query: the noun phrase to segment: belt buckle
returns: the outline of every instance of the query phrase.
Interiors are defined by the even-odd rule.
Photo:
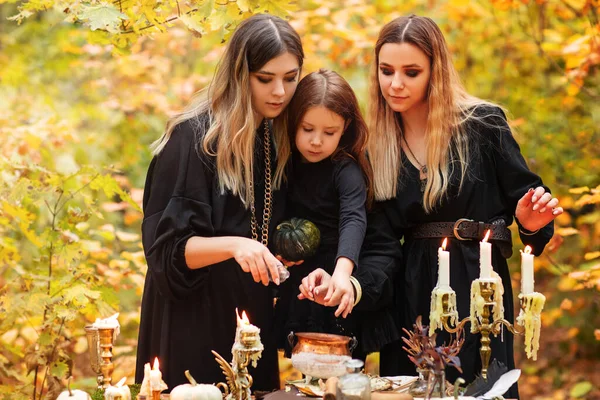
[[[463,241],[468,240],[470,240],[468,238],[464,238],[461,236],[460,235],[458,229],[459,231],[460,225],[464,222],[473,222],[473,220],[464,218],[459,218],[455,223],[453,227],[453,233],[456,239]]]

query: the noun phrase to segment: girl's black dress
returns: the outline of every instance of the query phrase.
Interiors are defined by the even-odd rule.
[[[250,373],[254,379],[253,390],[271,390],[279,388],[278,364],[273,322],[273,297],[271,289],[253,281],[251,274],[243,272],[235,260],[231,259],[194,271],[187,267],[184,254],[186,240],[193,236],[234,236],[251,237],[250,211],[245,208],[239,198],[228,192],[220,193],[213,159],[199,152],[198,142],[208,127],[206,115],[184,122],[176,128],[163,151],[151,161],[146,181],[143,204],[144,216],[142,227],[143,244],[148,266],[142,302],[135,382],[142,382],[145,364],[158,356],[164,379],[170,389],[187,381],[183,372],[188,369],[198,382],[211,383],[226,381],[210,350],[215,350],[227,360],[231,360],[231,351],[236,329],[235,309],[245,310],[251,322],[260,328],[264,351],[256,369],[250,367]],[[262,222],[264,196],[264,164],[263,123],[256,133],[254,178],[257,215],[259,226]],[[270,227],[271,234],[283,216],[285,197],[281,191],[274,191],[273,196],[273,211]],[[272,169],[276,166],[275,151],[271,143]]]
[[[352,336],[356,335],[352,318],[345,319],[334,315],[336,308],[322,306],[307,300],[298,300],[299,286],[303,278],[317,268],[322,268],[332,275],[339,257],[347,257],[357,266],[361,247],[366,230],[367,216],[365,205],[366,197],[366,186],[362,172],[358,164],[348,157],[337,159],[328,158],[316,163],[303,162],[300,153],[295,150],[288,173],[289,183],[286,216],[303,218],[312,222],[319,228],[321,235],[320,247],[314,256],[304,260],[303,264],[290,267],[290,278],[280,286],[279,297],[276,306],[276,319],[278,342],[279,347],[284,348],[289,357],[291,348],[286,338],[290,332],[324,332]]]
[[[430,295],[437,281],[438,261],[437,252],[442,240],[437,238],[410,239],[410,230],[417,225],[430,222],[452,222],[465,218],[488,223],[502,218],[508,226],[512,224],[518,200],[531,188],[542,186],[541,178],[529,170],[517,144],[511,133],[502,110],[496,107],[486,106],[474,111],[478,119],[470,121],[467,128],[471,149],[468,177],[459,193],[457,173],[452,175],[449,197],[429,215],[425,213],[422,205],[419,172],[403,154],[402,161],[403,172],[396,197],[382,204],[396,237],[405,239],[402,248],[402,264],[396,287],[396,302],[401,324],[410,330],[418,315],[422,315],[425,323],[429,322]],[[462,241],[450,236],[448,248],[450,255],[450,284],[456,293],[458,312],[461,319],[469,316],[470,292],[471,281],[479,277],[479,240]],[[381,351],[381,375],[415,375],[415,370],[398,340]],[[479,354],[480,336],[468,333],[460,357],[465,379],[470,383],[482,368]],[[514,318],[514,301],[507,261],[500,253],[498,246],[494,243],[492,253],[493,269],[500,275],[505,289],[504,298],[505,318],[512,322]],[[510,369],[514,368],[513,345],[513,335],[505,330],[503,342],[500,337],[491,339],[492,356],[505,364]],[[540,255],[553,233],[553,222],[532,235],[520,235],[523,243],[530,245],[536,255]],[[446,376],[452,383],[459,373],[450,367]],[[438,334],[439,342],[449,339],[445,334]],[[512,389],[511,397],[517,397],[516,388]]]

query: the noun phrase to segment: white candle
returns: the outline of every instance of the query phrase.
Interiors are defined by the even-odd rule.
[[[155,358],[153,368],[150,372],[150,387],[151,391],[157,391],[161,390],[162,374],[159,368],[159,365],[158,358]]]
[[[445,250],[447,243],[447,238],[445,238],[442,245],[438,250],[438,287],[443,288],[450,288],[449,257],[449,252]]]
[[[530,246],[526,246],[524,250],[525,251],[521,251],[521,294],[529,294],[534,292],[534,256],[535,255],[531,254],[532,249]]]
[[[491,232],[488,230],[484,238],[480,243],[480,279],[490,279],[491,277],[492,266],[491,262],[492,254],[492,245],[488,241],[489,236]]]

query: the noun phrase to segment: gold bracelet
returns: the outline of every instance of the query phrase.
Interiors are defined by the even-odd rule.
[[[354,304],[353,306],[356,306],[361,299],[362,297],[362,288],[359,282],[354,276],[350,276],[350,281],[353,285],[356,293]]]
[[[525,228],[519,228],[519,232],[524,235],[529,236],[530,236],[534,235],[538,233],[540,229],[539,229],[535,231],[525,232],[523,229]]]

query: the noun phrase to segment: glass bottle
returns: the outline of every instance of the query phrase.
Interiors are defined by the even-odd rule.
[[[363,361],[356,359],[345,361],[345,364],[347,373],[339,378],[337,389],[336,400],[370,400],[371,396],[370,383],[370,378],[361,372],[364,364]]]
[[[290,277],[290,273],[286,267],[282,264],[278,264],[277,267],[279,273],[280,283],[282,283]],[[267,270],[269,278],[269,282],[273,281],[269,270]]]
[[[409,394],[413,396],[413,397],[417,397],[424,398],[427,392],[428,382],[429,378],[430,370],[426,368],[417,368],[418,375],[418,379],[411,384],[409,388]]]

